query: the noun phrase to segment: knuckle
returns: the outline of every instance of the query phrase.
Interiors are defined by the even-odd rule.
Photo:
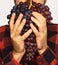
[[[20,18],[16,20],[18,21],[16,22],[20,22]]]

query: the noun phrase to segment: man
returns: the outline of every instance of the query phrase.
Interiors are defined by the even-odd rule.
[[[39,30],[40,31],[37,30],[35,26],[31,23],[30,26],[31,27],[26,33],[21,36],[20,34],[26,22],[26,19],[23,19],[22,21],[23,15],[24,14],[20,14],[17,20],[16,19],[16,23],[14,25],[14,20],[16,15],[17,14],[13,13],[10,20],[9,26],[4,26],[0,28],[0,65],[21,65],[23,64],[19,62],[22,60],[23,56],[24,55],[26,51],[24,47],[24,41],[33,31],[36,36],[36,41],[39,55],[36,57],[36,61],[34,58],[34,61],[32,60],[31,64],[26,63],[23,65],[57,65],[58,63],[58,59],[57,58],[58,54],[56,50],[58,49],[56,45],[58,45],[58,44],[54,43],[56,44],[52,44],[52,41],[50,45],[50,37],[48,41],[47,43],[47,31],[46,20],[42,15],[37,12],[32,12],[32,15],[35,17],[31,17],[31,20],[38,26]],[[37,3],[41,3],[44,4],[45,2],[45,0],[32,0]],[[16,5],[21,2],[25,2],[28,0],[15,0],[15,3]],[[53,25],[51,25],[47,24],[49,25],[48,28],[52,26],[53,29]],[[58,42],[56,40],[53,42]],[[55,31],[55,28],[54,31],[56,32],[58,31]],[[54,27],[56,26],[57,27],[55,24]],[[50,35],[51,38],[52,35]],[[56,46],[53,46],[54,45]]]

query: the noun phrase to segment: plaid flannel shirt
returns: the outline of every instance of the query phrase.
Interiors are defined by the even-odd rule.
[[[10,32],[9,25],[7,25],[0,27],[0,65],[58,65],[58,25],[56,24],[48,23],[47,27],[48,29],[47,33],[48,32],[47,40],[48,38],[47,42],[49,47],[42,55],[39,55],[29,63],[24,63],[26,64],[19,63],[13,58],[12,53],[13,48],[12,43],[10,37]]]

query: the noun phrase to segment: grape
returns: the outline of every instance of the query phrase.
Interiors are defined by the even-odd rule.
[[[49,7],[47,6],[44,7],[46,11],[49,11]]]
[[[18,5],[17,5],[16,9],[19,9],[20,8],[20,4]],[[13,7],[13,9],[14,9],[14,8]]]
[[[16,6],[13,6],[13,9],[16,10]]]
[[[36,9],[37,8],[42,6],[42,4],[40,2],[39,4],[35,4]]]
[[[44,14],[47,15],[45,16],[51,15],[51,12],[46,11]]]
[[[12,8],[11,13],[15,12],[15,9],[13,9]]]
[[[16,13],[19,14],[20,14],[20,12],[17,8]]]
[[[23,4],[23,2],[20,2],[18,6],[24,5]]]
[[[8,14],[7,19],[10,19],[11,15],[9,15]]]
[[[33,6],[29,9],[29,0],[27,4],[27,2],[23,3],[21,1],[18,5],[14,6],[13,7],[11,11],[10,15],[7,16],[7,17],[9,20],[13,12],[17,13],[16,14],[15,21],[16,21],[20,13],[22,13],[24,15],[23,18],[26,18],[27,21],[21,33],[21,35],[22,35],[30,29],[30,23],[33,23],[34,25],[37,29],[39,32],[37,25],[36,27],[35,22],[34,24],[31,20],[32,13],[33,11],[37,12],[41,14],[45,17],[47,22],[50,22],[52,20],[51,13],[49,10],[50,10],[49,7],[43,4],[37,3],[37,4],[33,2]],[[25,54],[23,59],[25,63],[25,61],[30,61],[34,58],[34,54],[35,56],[37,52],[36,37],[33,32],[31,34],[25,41],[26,54]],[[15,25],[15,22],[14,23]]]

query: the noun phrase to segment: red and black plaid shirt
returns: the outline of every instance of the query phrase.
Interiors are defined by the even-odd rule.
[[[47,40],[49,48],[41,55],[39,55],[34,59],[30,62],[28,63],[23,64],[26,65],[58,65],[58,25],[56,24],[49,23],[47,27],[48,29],[47,33],[48,31],[48,37],[47,35],[48,40]],[[24,65],[21,63],[19,63],[13,58],[12,53],[13,48],[10,37],[10,30],[8,25],[7,25],[0,27],[0,65]]]

